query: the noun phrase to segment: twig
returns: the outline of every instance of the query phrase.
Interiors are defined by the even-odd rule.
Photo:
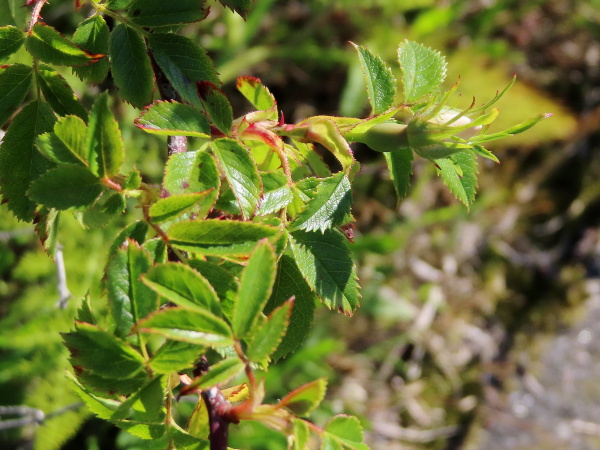
[[[42,424],[47,420],[61,415],[67,412],[78,409],[85,404],[82,402],[77,402],[58,409],[46,415],[42,410],[22,405],[8,406],[0,406],[0,417],[9,415],[20,416],[19,418],[4,420],[0,420],[0,430],[6,430],[34,424]]]
[[[70,292],[67,285],[66,272],[64,263],[63,252],[63,247],[61,244],[57,243],[55,254],[55,261],[57,269],[58,287],[59,295],[59,299],[55,305],[56,307],[60,307],[62,309],[66,309],[69,300],[71,296]]]

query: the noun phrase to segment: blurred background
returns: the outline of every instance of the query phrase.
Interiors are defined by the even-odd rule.
[[[448,85],[460,80],[458,104],[483,103],[508,84],[514,73],[519,81],[500,102],[499,129],[548,111],[554,115],[529,131],[492,145],[502,164],[480,160],[480,193],[470,212],[449,195],[429,163],[417,161],[410,195],[398,205],[381,155],[359,146],[354,149],[363,166],[354,186],[356,237],[353,248],[362,287],[362,307],[350,318],[320,308],[306,346],[296,354],[272,367],[266,378],[274,398],[321,375],[331,379],[326,402],[312,417],[318,424],[334,413],[356,414],[363,424],[371,449],[600,449],[600,0],[362,0],[257,1],[247,22],[214,4],[207,20],[182,30],[211,52],[238,116],[249,109],[233,88],[237,75],[256,75],[272,90],[289,123],[316,114],[366,116],[369,112],[359,64],[349,40],[368,47],[396,69],[396,48],[404,38],[421,42],[448,56]],[[60,231],[71,298],[66,309],[58,308],[56,265],[43,251],[30,225],[19,224],[3,205],[0,209],[0,405],[25,405],[45,412],[44,424],[0,430],[0,449],[145,449],[154,447],[93,418],[82,408],[64,376],[68,363],[58,332],[69,330],[79,299],[89,292],[97,311],[107,308],[98,287],[105,261],[88,257],[102,254],[125,221],[89,231],[65,214]],[[150,136],[130,126],[137,112],[124,106],[118,112],[130,167],[135,163],[149,181],[160,182],[166,151],[165,140]],[[258,425],[245,424],[232,430],[232,448],[275,450],[286,448],[285,439]],[[44,10],[44,20],[69,36],[86,10],[74,16],[72,0],[52,0]],[[63,71],[87,107],[97,93]],[[195,406],[181,404],[182,414]]]

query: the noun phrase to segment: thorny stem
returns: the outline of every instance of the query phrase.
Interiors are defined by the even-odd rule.
[[[32,29],[35,24],[39,21],[40,17],[41,10],[44,4],[47,3],[47,0],[39,0],[35,5],[32,11],[31,18],[28,28],[28,32],[31,32]]]

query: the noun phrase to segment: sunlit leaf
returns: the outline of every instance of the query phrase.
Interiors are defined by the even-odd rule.
[[[190,105],[174,102],[161,101],[155,103],[144,111],[140,117],[135,120],[135,125],[147,132],[154,134],[174,136],[194,136],[208,138],[210,137],[210,126],[206,115],[199,110]]]
[[[227,135],[231,132],[233,120],[233,113],[231,105],[223,92],[213,83],[206,81],[201,81],[197,83],[198,90],[198,94],[204,107],[215,125],[222,132]]]
[[[404,87],[404,102],[413,102],[439,88],[446,75],[446,62],[444,57],[440,53],[421,44],[409,41],[405,41],[398,47],[398,58],[402,72],[402,79]]]
[[[59,119],[54,125],[54,131],[42,134],[37,138],[36,143],[39,150],[48,158],[54,162],[65,164],[79,164],[83,166],[87,166],[87,152],[86,141],[87,127],[84,121],[80,118],[76,116],[66,116]]]
[[[413,154],[411,148],[405,148],[392,152],[385,152],[384,154],[392,182],[399,199],[403,199],[408,193],[412,171]]]
[[[167,340],[157,351],[150,360],[149,363],[154,372],[167,374],[181,371],[192,366],[197,359],[205,352],[205,347],[185,342]]]
[[[151,206],[149,211],[150,217],[152,223],[159,223],[177,218],[184,213],[188,211],[206,197],[211,192],[205,191],[206,192],[175,195],[161,199],[156,202]]]
[[[7,65],[9,66],[0,67],[0,127],[6,122],[17,109],[25,98],[29,90],[31,83],[33,73],[31,68],[22,64]]]
[[[237,78],[236,87],[253,106],[258,110],[268,110],[276,107],[276,102],[274,97],[271,93],[262,83],[258,78],[247,76]],[[271,120],[277,120],[278,113],[275,108],[272,115],[268,117]]]
[[[211,366],[207,372],[190,384],[187,388],[190,389],[199,389],[203,390],[208,389],[214,386],[226,383],[243,371],[245,366],[243,362],[237,358],[227,358]]]
[[[358,53],[367,89],[369,101],[372,107],[372,114],[377,115],[383,113],[393,105],[395,97],[396,85],[396,81],[393,76],[390,68],[388,68],[381,58],[371,53],[367,48],[353,44]]]
[[[23,43],[25,39],[25,34],[18,28],[14,26],[5,26],[0,28],[0,60],[6,59],[8,57],[19,49]]]
[[[255,332],[246,352],[247,358],[252,362],[260,362],[270,357],[273,352],[278,348],[288,328],[290,315],[293,304],[292,299],[274,310],[269,316],[258,328]]]
[[[319,405],[324,398],[327,386],[327,378],[319,378],[294,390],[285,396],[277,405],[288,409],[298,416],[306,416]]]
[[[93,171],[100,177],[111,177],[117,174],[124,159],[124,149],[119,127],[113,113],[110,109],[108,103],[108,93],[106,91],[97,98],[92,108],[88,126],[87,143],[88,152],[89,152],[88,160]]]
[[[356,417],[344,415],[337,415],[330,420],[324,427],[324,435],[336,441],[340,444],[343,444],[343,448],[353,450],[369,450],[369,448],[363,441],[363,431],[360,422]]]
[[[73,36],[73,43],[95,54],[108,54],[109,48],[109,41],[110,31],[103,17],[99,14],[95,14],[82,22],[77,28]],[[103,58],[95,63],[86,65],[73,67],[73,72],[80,78],[96,84],[102,82],[108,74],[110,68],[110,64],[108,58]]]
[[[475,153],[468,151],[461,151],[447,158],[439,159],[434,160],[440,174],[444,182],[449,189],[456,197],[459,200],[467,206],[471,206],[475,198],[477,186],[477,163]]]
[[[47,66],[42,66],[38,68],[38,84],[44,96],[55,112],[59,115],[63,116],[72,114],[77,116],[86,121],[88,117],[86,109],[79,102],[72,89],[65,79],[54,70]]]

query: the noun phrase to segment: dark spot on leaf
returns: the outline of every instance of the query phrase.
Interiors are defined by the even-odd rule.
[[[136,17],[140,15],[141,13],[142,12],[138,9],[137,9],[132,12],[132,16]]]

